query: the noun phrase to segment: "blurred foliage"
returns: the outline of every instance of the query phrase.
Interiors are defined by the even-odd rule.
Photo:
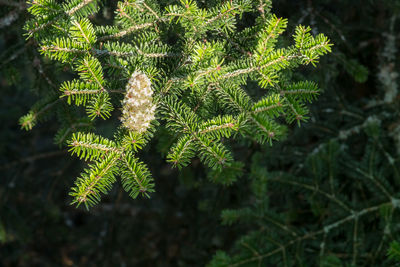
[[[231,186],[214,185],[219,175],[207,174],[199,162],[194,161],[192,165],[177,173],[152,154],[165,153],[165,140],[157,140],[143,152],[142,158],[152,166],[151,170],[157,179],[156,192],[150,200],[132,201],[116,187],[102,203],[88,213],[69,206],[67,191],[81,168],[80,162],[73,160],[52,141],[56,127],[51,119],[30,132],[21,131],[17,120],[33,104],[35,93],[60,83],[65,72],[51,66],[35,52],[34,44],[24,41],[22,26],[27,16],[23,2],[0,0],[0,81],[2,94],[0,109],[2,128],[0,135],[0,168],[2,175],[0,182],[0,263],[5,266],[203,266],[208,262],[212,266],[303,266],[394,266],[398,260],[399,228],[398,221],[400,129],[398,94],[400,2],[395,0],[325,0],[275,1],[273,9],[279,16],[288,17],[292,27],[300,23],[311,26],[316,32],[326,32],[335,44],[333,56],[321,60],[320,69],[302,73],[308,79],[317,81],[324,92],[311,108],[312,115],[308,123],[290,130],[287,141],[272,147],[245,142],[234,147],[239,160],[245,163],[237,168],[243,174],[241,178],[233,176]],[[110,1],[103,8],[99,21],[107,20],[115,2]]]
[[[239,206],[232,206],[222,212],[222,223],[231,227],[239,227],[245,234],[239,238],[229,252],[218,251],[209,266],[394,266],[397,245],[391,241],[399,239],[398,213],[400,192],[399,159],[399,94],[398,90],[399,76],[399,27],[400,3],[396,1],[311,1],[279,1],[274,7],[279,11],[286,11],[282,15],[290,16],[293,22],[309,25],[318,32],[326,32],[335,44],[334,57],[323,59],[321,69],[314,73],[303,72],[307,77],[317,81],[325,92],[317,104],[313,106],[310,122],[301,129],[292,129],[286,142],[270,147],[262,147],[253,157],[251,169],[247,179],[253,184]],[[295,8],[301,12],[292,14]],[[386,257],[389,249],[391,257]]]

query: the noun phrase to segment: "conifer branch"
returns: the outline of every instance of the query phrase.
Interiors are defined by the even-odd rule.
[[[62,127],[55,139],[61,143],[69,136],[70,152],[85,160],[94,161],[77,180],[72,194],[75,203],[91,207],[100,200],[100,195],[109,192],[117,174],[121,177],[122,185],[131,197],[145,196],[154,191],[152,179],[146,165],[137,159],[135,153],[147,143],[154,134],[156,118],[165,121],[166,130],[173,136],[177,136],[171,146],[166,160],[179,168],[189,165],[193,156],[198,156],[203,163],[211,169],[212,176],[226,184],[232,183],[238,176],[235,172],[237,163],[224,143],[226,139],[236,137],[238,133],[260,143],[276,141],[284,134],[285,127],[278,118],[286,117],[288,123],[307,119],[308,111],[305,104],[314,100],[320,91],[316,84],[308,82],[288,82],[284,70],[291,70],[302,64],[316,64],[321,56],[331,51],[328,38],[321,34],[314,37],[309,33],[309,28],[300,26],[296,28],[293,46],[278,47],[278,39],[286,28],[287,20],[270,14],[270,1],[229,1],[210,7],[207,2],[201,9],[195,1],[183,0],[177,5],[169,5],[162,10],[162,4],[152,1],[122,1],[118,3],[114,25],[95,26],[88,16],[98,11],[97,0],[71,0],[62,5],[54,1],[39,0],[30,2],[30,12],[35,17],[26,24],[27,33],[38,40],[41,52],[50,59],[59,61],[77,73],[79,78],[63,82],[60,87],[60,98],[66,98],[69,105],[82,106],[86,109],[87,119],[61,119]],[[97,118],[108,119],[115,108],[122,109],[121,124],[112,140],[90,133],[91,121]],[[246,12],[263,17],[239,33],[235,28]],[[254,101],[247,91],[249,81],[257,82],[260,98]],[[125,93],[123,102],[115,102],[118,96],[111,98],[111,93]],[[224,173],[233,176],[230,180],[221,178]],[[21,122],[27,126],[30,118],[26,117]]]
[[[241,266],[247,263],[254,262],[260,262],[264,259],[272,256],[275,254],[280,253],[284,250],[290,246],[297,244],[302,241],[314,238],[319,235],[323,234],[328,233],[332,230],[337,228],[348,222],[356,220],[360,217],[379,210],[380,208],[392,204],[387,202],[386,203],[382,203],[378,205],[363,209],[357,212],[342,219],[332,223],[325,226],[321,229],[316,231],[310,232],[298,237],[292,239],[282,244],[278,241],[279,246],[275,249],[267,252],[268,253],[261,254],[247,258],[232,264],[226,266],[233,267]]]
[[[95,1],[96,0],[82,0],[82,1],[75,6],[74,6],[68,10],[63,11],[65,10],[54,9],[53,11],[56,15],[45,23],[40,25],[36,25],[34,28],[29,30],[29,36],[31,37],[36,33],[42,30],[55,23],[61,18],[65,16],[67,16],[72,17],[76,12]],[[32,10],[32,8],[37,4],[41,5],[39,4],[41,3],[36,3],[36,1],[28,1],[28,3],[32,6],[28,9]],[[71,3],[73,3],[72,0]]]
[[[347,211],[352,214],[354,213],[354,210],[351,208],[345,203],[333,195],[320,189],[308,184],[297,181],[295,181],[289,180],[281,177],[279,178],[272,178],[269,180],[278,183],[283,183],[301,187],[303,188],[322,195],[327,198],[331,201],[335,202],[336,204],[340,206]]]
[[[36,124],[38,119],[45,113],[55,106],[62,99],[60,99],[51,100],[51,103],[47,103],[43,106],[42,107],[42,103],[38,102],[35,108],[35,105],[30,112],[26,115],[20,118],[19,123],[20,124],[22,129],[29,130],[31,130]],[[47,102],[46,99],[43,101]]]
[[[100,39],[99,37],[99,41],[103,41],[116,38],[120,38],[125,36],[136,31],[150,27],[154,25],[154,23],[144,23],[140,25],[134,25],[127,29],[111,35],[101,37]]]
[[[75,204],[75,202],[78,206],[83,203],[87,209],[91,206],[97,204],[100,200],[100,193],[106,194],[110,190],[112,185],[115,181],[115,177],[116,172],[115,165],[119,158],[118,154],[110,153],[104,157],[106,158],[99,162],[90,165],[90,170],[86,170],[86,173],[83,173],[81,177],[76,180],[75,186],[70,194],[74,199],[71,204]]]

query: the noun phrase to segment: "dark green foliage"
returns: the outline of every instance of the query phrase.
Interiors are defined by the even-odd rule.
[[[123,89],[132,73],[143,73],[151,79],[157,113],[156,119],[165,122],[161,127],[166,127],[170,134],[176,137],[167,156],[167,160],[179,168],[186,167],[196,155],[214,174],[235,166],[234,160],[225,140],[231,137],[245,136],[263,143],[283,138],[285,126],[276,118],[286,117],[287,123],[306,121],[308,112],[305,104],[315,98],[319,91],[317,84],[287,79],[298,65],[316,65],[321,56],[331,51],[331,45],[327,37],[322,34],[311,36],[309,27],[298,26],[293,36],[293,45],[284,45],[279,38],[287,27],[287,20],[270,14],[270,4],[257,1],[217,1],[213,3],[198,3],[194,1],[184,0],[175,3],[152,1],[118,1],[113,25],[97,26],[89,19],[97,13],[102,1],[86,0],[75,0],[60,4],[55,1],[42,0],[28,2],[28,10],[34,17],[25,26],[28,37],[37,40],[40,52],[45,56],[76,72],[80,78],[63,82],[60,88],[61,94],[59,104],[85,106],[87,117],[95,123],[99,117],[104,120],[109,119],[118,105],[119,93],[127,93]],[[135,198],[139,191],[146,195],[151,189],[150,174],[145,166],[134,158],[131,149],[120,145],[124,135],[143,133],[130,129],[126,131],[119,127],[115,141],[93,136],[91,132],[78,132],[68,143],[73,146],[72,152],[85,159],[95,160],[76,182],[71,194],[78,205],[84,203],[88,208],[99,202],[101,194],[109,192],[117,174],[121,176],[123,187]],[[42,112],[56,103],[53,99],[33,108],[20,122],[23,128],[31,129]],[[246,87],[250,80],[259,84],[257,101],[252,100]],[[244,25],[243,14],[250,14],[258,18],[254,22],[240,30],[237,25]],[[229,185],[233,179],[228,177],[226,181],[215,179]],[[122,106],[125,114],[129,108]],[[150,132],[160,129],[150,128]],[[67,130],[61,130],[61,136]],[[65,138],[57,142],[61,144]]]
[[[393,241],[390,245],[390,248],[388,252],[388,255],[390,259],[395,259],[397,262],[400,261],[400,245],[397,241]]]
[[[157,15],[147,13],[133,5],[122,6],[132,17],[116,12],[119,28],[111,26],[118,1],[93,2],[86,11],[94,15],[78,13],[73,22],[57,8],[74,9],[76,2],[46,1],[53,6],[47,12],[50,17],[57,17],[56,22],[45,27],[49,33],[39,32],[34,33],[43,53],[58,60],[56,64],[35,52],[38,43],[32,38],[24,42],[21,28],[26,16],[24,4],[0,0],[2,18],[16,11],[19,17],[1,33],[0,78],[3,93],[0,117],[2,122],[0,168],[3,174],[0,186],[0,264],[7,266],[60,266],[64,265],[95,266],[202,266],[206,264],[222,266],[398,266],[398,226],[399,158],[398,47],[399,3],[395,0],[375,1],[347,0],[275,1],[273,6],[276,17],[269,16],[270,1],[266,3],[264,11],[245,12],[233,20],[211,22],[214,30],[206,32],[206,44],[202,40],[190,46],[182,41],[204,33],[187,29],[191,22],[182,18],[177,25],[160,16],[173,1],[146,3]],[[318,69],[300,67],[298,72],[278,69],[287,66],[279,64],[274,69],[226,79],[216,87],[206,87],[219,76],[187,76],[190,71],[213,70],[223,58],[228,72],[247,68],[251,60],[242,58],[251,46],[261,62],[280,55],[274,48],[289,48],[297,24],[310,25],[315,39],[319,32],[328,33],[335,46],[330,56],[321,58]],[[166,100],[158,107],[157,124],[145,135],[119,129],[120,101],[130,74],[136,70],[140,65],[156,85],[155,101]],[[93,203],[101,201],[86,214],[69,206],[68,189],[81,168],[88,168],[77,181],[76,190],[91,188],[91,183],[81,186],[80,182],[99,181],[89,197]],[[266,38],[277,20],[288,29],[272,40],[272,49],[257,43],[258,38]],[[20,131],[15,121],[32,105],[33,98],[40,100],[25,121],[35,127],[31,132]],[[197,1],[198,8],[208,8],[212,17],[218,14],[221,1]],[[54,143],[67,147],[75,140],[83,146],[69,146],[83,161],[72,161],[67,152],[51,144],[55,133]],[[220,152],[233,152],[231,163],[213,170],[206,165],[221,159],[227,156]],[[74,54],[63,53],[68,61],[62,64],[53,48],[57,45],[76,49]],[[177,64],[183,64],[174,77],[184,78],[177,87],[161,69],[171,74]],[[131,201],[130,196],[146,195],[143,189],[158,191],[148,199]],[[299,128],[286,122],[296,121],[298,115],[309,120]],[[263,32],[256,26],[264,17],[272,19]],[[66,35],[45,44],[49,36],[61,31]],[[182,53],[191,56],[192,64],[178,61]],[[119,156],[116,165],[109,164],[122,149],[130,155]],[[270,126],[271,132],[259,131],[257,123]],[[273,51],[270,58],[257,54],[264,49]],[[201,145],[214,145],[215,141],[223,143],[213,146],[212,154]],[[307,38],[305,26],[297,39]],[[109,186],[115,180],[120,181],[121,186]],[[275,82],[277,74],[280,81],[271,87],[268,82]],[[179,168],[168,168],[166,160]],[[200,18],[201,10],[192,8]],[[111,56],[105,51],[119,51]],[[289,17],[288,22],[278,17]]]
[[[350,4],[346,1],[335,1],[336,8],[322,0],[321,7],[312,1],[308,1],[309,9],[303,16],[322,31],[327,32],[330,27],[337,32],[331,37],[337,45],[334,61],[322,62],[323,70],[316,78],[325,90],[325,94],[320,103],[313,108],[310,121],[301,131],[295,130],[288,140],[271,148],[263,149],[253,157],[252,166],[248,180],[251,185],[238,207],[223,211],[221,216],[223,224],[233,227],[238,223],[247,229],[246,234],[239,238],[229,253],[220,251],[216,253],[209,266],[395,266],[399,236],[399,179],[398,118],[399,114],[398,87],[399,80],[397,74],[399,43],[390,41],[398,31],[399,4],[395,1],[384,3],[373,0],[358,13],[338,12]],[[354,25],[339,22],[345,15],[356,16],[365,23],[351,36]],[[372,46],[357,46],[371,38],[377,38],[380,42],[379,50]],[[377,9],[390,19],[384,20],[371,16]],[[375,35],[367,34],[379,21],[381,29]],[[355,82],[348,78],[348,74],[354,77]],[[280,3],[282,11],[286,3]],[[364,61],[365,66],[359,64],[360,60]],[[358,1],[355,6],[365,4]],[[362,86],[358,82],[368,82]]]

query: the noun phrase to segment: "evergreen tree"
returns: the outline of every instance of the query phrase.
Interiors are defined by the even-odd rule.
[[[294,79],[293,72],[299,65],[316,65],[321,56],[331,51],[329,40],[324,34],[312,36],[310,27],[298,25],[293,34],[293,44],[287,45],[280,38],[287,25],[287,20],[271,14],[269,1],[224,1],[198,2],[185,0],[172,4],[155,1],[122,1],[118,3],[113,25],[96,25],[92,18],[99,10],[100,1],[90,0],[73,0],[62,3],[50,0],[28,1],[29,11],[34,17],[26,23],[27,36],[36,40],[42,55],[58,62],[58,66],[75,72],[75,77],[62,83],[58,94],[49,90],[20,122],[22,129],[32,129],[36,122],[47,115],[57,114],[61,127],[56,136],[56,143],[68,145],[71,153],[88,162],[88,166],[77,180],[70,194],[77,205],[83,204],[88,208],[99,202],[102,194],[109,192],[117,177],[121,177],[122,185],[131,197],[135,198],[139,195],[149,196],[154,190],[154,182],[147,166],[139,160],[137,153],[160,131],[171,138],[167,160],[179,168],[187,166],[195,155],[213,172],[226,172],[239,165],[233,159],[226,139],[233,137],[244,137],[262,144],[281,139],[285,133],[285,127],[280,118],[284,118],[287,123],[307,121],[308,110],[305,104],[312,101],[320,93],[316,83]],[[122,125],[114,124],[114,130],[105,137],[97,133],[102,121],[112,117],[121,117]],[[253,82],[257,82],[258,86],[248,86]]]
[[[117,264],[132,266],[202,266],[219,250],[209,265],[230,266],[396,266],[398,255],[398,158],[398,27],[399,2],[395,0],[371,1],[322,0],[274,1],[274,11],[278,17],[290,17],[287,30],[280,35],[276,47],[287,47],[297,24],[311,25],[314,37],[320,32],[328,33],[336,47],[330,56],[321,58],[319,69],[301,68],[295,72],[284,70],[287,81],[314,80],[324,89],[317,101],[310,105],[309,121],[300,128],[291,123],[285,130],[288,138],[269,146],[253,140],[249,132],[234,132],[235,143],[224,137],[220,139],[236,159],[231,164],[214,170],[199,162],[199,158],[193,157],[185,168],[169,169],[163,159],[180,136],[166,128],[162,113],[154,114],[161,125],[149,128],[156,130],[149,145],[133,148],[155,177],[157,193],[149,200],[131,201],[122,187],[117,186],[88,214],[69,206],[64,193],[79,170],[78,161],[64,156],[65,151],[51,146],[53,135],[61,124],[66,130],[55,138],[62,147],[73,140],[73,134],[93,138],[106,138],[111,145],[115,145],[114,132],[120,125],[135,121],[145,122],[152,117],[151,109],[142,116],[124,117],[124,110],[141,110],[142,105],[130,100],[127,91],[135,93],[135,83],[128,87],[129,79],[137,76],[151,79],[153,93],[146,90],[138,92],[144,103],[158,103],[152,75],[128,60],[129,71],[121,68],[122,75],[112,72],[105,57],[99,57],[105,81],[123,79],[109,95],[114,109],[107,120],[96,119],[96,126],[84,110],[91,98],[76,107],[74,97],[69,105],[65,95],[52,106],[50,101],[59,99],[61,86],[79,76],[74,74],[74,65],[57,63],[39,55],[32,48],[42,43],[37,36],[24,43],[21,27],[26,15],[26,3],[0,0],[0,45],[1,49],[0,78],[3,93],[0,113],[3,129],[0,135],[0,169],[3,175],[0,184],[0,263],[6,266],[88,265],[113,266]],[[37,120],[49,120],[27,133],[16,128],[16,117],[33,102],[33,98],[44,99],[31,109]],[[157,40],[174,47],[169,51],[180,53],[174,40],[182,38],[183,26],[161,22],[155,32],[164,34]],[[87,16],[94,25],[112,25],[112,11],[118,8],[116,1],[104,1],[98,7],[98,12]],[[185,91],[177,96],[198,115],[209,112],[236,115],[213,103],[206,106],[192,104],[193,93]],[[255,102],[264,97],[268,91],[261,90],[256,82],[249,79],[241,87]],[[238,33],[251,24],[255,26],[259,10],[245,12],[236,22]],[[71,23],[61,13],[52,30],[70,31]],[[199,8],[216,7],[219,2],[197,1]],[[163,58],[153,65],[160,69],[174,64]],[[130,35],[112,39],[132,44]],[[222,213],[223,225],[218,225],[218,215],[221,208],[228,209]],[[253,36],[235,46],[237,53]],[[173,2],[166,1],[159,6],[161,11]],[[64,18],[67,26],[61,28],[58,23]],[[98,43],[93,46],[99,50],[105,47]],[[35,96],[30,95],[27,88],[33,88]],[[206,40],[215,35],[208,31]],[[171,35],[178,28],[180,35]],[[92,162],[89,157],[82,165]],[[208,181],[222,183],[222,187]],[[50,37],[46,32],[42,40]],[[52,1],[58,5],[66,2]],[[125,126],[123,134],[130,131]],[[144,31],[139,29],[131,35]]]

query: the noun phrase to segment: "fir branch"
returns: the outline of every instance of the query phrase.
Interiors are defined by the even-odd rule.
[[[154,22],[144,23],[140,25],[134,25],[127,29],[111,35],[104,36],[99,38],[99,41],[105,41],[111,39],[124,37],[125,36],[136,31],[150,27],[154,25],[155,24]]]
[[[72,17],[76,12],[95,1],[96,0],[82,0],[80,3],[75,6],[74,6],[68,10],[61,10],[63,11],[57,10],[53,10],[57,15],[52,18],[45,23],[40,25],[38,25],[32,29],[29,29],[28,34],[29,37],[31,37],[36,33],[50,26],[55,23],[56,23],[56,21],[65,16],[67,16]],[[27,3],[31,4],[30,10],[31,8],[36,6],[36,5],[35,1],[31,1]]]
[[[294,45],[277,48],[278,40],[286,28],[287,20],[269,14],[270,2],[230,1],[211,6],[207,3],[200,9],[195,1],[182,0],[179,5],[170,5],[160,12],[163,6],[156,2],[134,1],[119,1],[114,25],[94,26],[88,15],[98,11],[97,0],[71,0],[63,4],[44,0],[31,3],[30,12],[35,17],[26,24],[27,33],[39,40],[41,53],[70,67],[79,74],[79,78],[61,83],[61,98],[67,98],[67,103],[85,107],[88,119],[64,118],[60,112],[62,128],[57,135],[57,140],[63,140],[71,134],[70,151],[82,159],[95,161],[77,181],[73,191],[74,203],[85,203],[88,208],[100,201],[100,194],[108,192],[118,173],[121,177],[123,186],[133,199],[140,194],[146,196],[153,191],[153,181],[145,165],[133,155],[146,144],[154,134],[156,117],[165,121],[166,131],[178,139],[171,146],[167,160],[180,168],[188,165],[196,154],[203,163],[212,169],[210,173],[224,184],[231,184],[238,175],[233,175],[234,166],[238,165],[223,142],[239,133],[255,141],[262,143],[278,139],[283,136],[285,128],[277,118],[284,115],[289,123],[295,119],[306,120],[308,111],[304,103],[313,101],[319,92],[314,83],[288,83],[286,69],[292,70],[302,64],[316,63],[320,57],[330,51],[329,39],[322,34],[312,37],[307,28],[298,27],[294,36]],[[109,119],[116,105],[121,107],[117,97],[111,99],[110,93],[126,93],[122,105],[122,128],[117,129],[114,140],[83,133],[76,134],[73,124],[85,131],[92,125],[90,121],[96,118]],[[235,29],[245,12],[254,12],[266,20],[256,19],[253,25],[239,32]],[[253,92],[264,96],[254,101],[246,91],[249,87],[249,81],[259,82],[256,90],[271,89],[269,93]],[[221,178],[222,173],[232,175],[232,179]],[[136,78],[138,73],[150,79]],[[253,10],[256,5],[260,11]]]
[[[111,152],[122,155],[120,154],[124,153],[122,149],[116,147],[116,144],[112,141],[107,139],[100,136],[97,136],[93,134],[86,134],[78,132],[77,134],[73,134],[71,139],[69,142],[70,149],[68,150],[72,155],[76,154],[80,159],[84,159],[86,162],[88,159],[92,160],[97,160],[107,154]]]
[[[52,108],[62,100],[60,99],[54,99],[49,103],[45,103],[44,107],[43,105],[42,107],[42,103],[38,102],[32,109],[28,114],[20,118],[19,123],[20,124],[22,129],[29,130],[30,130],[36,125],[37,121],[41,116]],[[44,102],[47,102],[45,98]],[[52,97],[49,98],[52,99]]]
[[[377,211],[382,207],[391,204],[386,202],[387,203],[382,203],[378,205],[363,209],[355,213],[337,221],[330,224],[326,225],[321,229],[316,231],[310,232],[298,237],[292,239],[282,244],[278,242],[279,246],[275,249],[267,252],[263,254],[260,254],[244,259],[232,264],[228,264],[227,267],[234,267],[241,266],[247,263],[256,262],[260,262],[264,259],[272,256],[278,253],[281,253],[285,250],[290,246],[300,243],[300,242],[308,239],[312,239],[319,235],[323,234],[328,233],[334,229],[339,227],[343,224],[347,223],[351,221],[356,220],[360,217]]]
[[[123,187],[127,193],[128,192],[131,197],[135,199],[139,194],[149,197],[148,193],[154,192],[153,187],[154,187],[149,170],[147,168],[144,164],[140,162],[136,159],[131,154],[127,153],[123,158],[124,164],[122,176],[122,181]]]
[[[280,177],[278,178],[272,178],[268,179],[272,182],[281,183],[283,183],[300,187],[322,195],[331,201],[335,202],[338,205],[347,211],[352,215],[355,211],[344,202],[338,199],[336,196],[324,191],[321,189],[309,184],[304,183],[300,181],[296,181],[288,179],[283,178],[285,177]]]
[[[87,169],[75,183],[75,188],[74,186],[71,190],[70,196],[74,197],[72,204],[77,204],[77,207],[83,203],[87,209],[92,206],[96,204],[100,201],[100,193],[106,194],[111,188],[112,184],[116,181],[115,178],[116,170],[115,166],[119,158],[118,154],[114,153],[108,153],[104,159],[93,164],[89,165],[89,169]]]
[[[186,166],[190,163],[190,159],[195,156],[195,152],[196,146],[193,139],[190,135],[186,135],[180,138],[179,138],[178,142],[176,142],[175,146],[171,148],[171,150],[167,157],[167,160],[180,169],[181,168]]]
[[[69,10],[68,9],[65,13],[69,16],[72,16],[74,14],[80,9],[89,4],[95,1],[96,0],[84,0],[82,1],[77,5]]]

